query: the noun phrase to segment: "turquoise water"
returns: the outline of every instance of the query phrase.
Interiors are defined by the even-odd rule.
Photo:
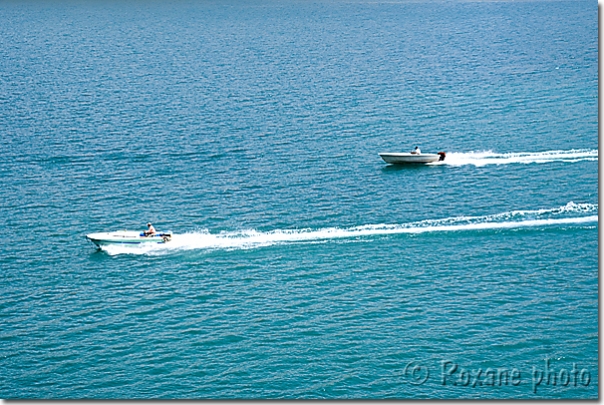
[[[0,3],[0,177],[1,199],[0,398],[598,398],[598,234],[597,7],[593,1],[489,2],[179,1],[170,3]],[[88,233],[122,229],[143,230],[147,221],[176,235],[166,246],[96,248],[83,237]],[[420,167],[397,167],[384,164],[377,152],[410,150],[418,144],[424,152],[447,151],[445,163]]]

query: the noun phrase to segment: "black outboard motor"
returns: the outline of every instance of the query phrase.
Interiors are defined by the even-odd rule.
[[[440,152],[436,153],[441,157],[439,157],[439,161],[444,161],[446,156],[446,153],[444,152]]]

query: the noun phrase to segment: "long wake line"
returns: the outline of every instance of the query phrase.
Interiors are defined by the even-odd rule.
[[[571,163],[585,161],[598,161],[598,149],[574,149],[572,150],[558,150],[539,152],[496,153],[491,151],[461,153],[457,152],[448,152],[445,161],[435,163],[432,165],[447,165],[454,166],[473,165],[479,167],[487,165],[525,164],[538,163],[566,162]]]
[[[175,234],[171,242],[161,245],[144,245],[128,246],[110,245],[102,248],[110,254],[128,253],[133,254],[160,254],[182,250],[225,250],[257,248],[280,244],[299,243],[340,239],[351,239],[386,235],[449,232],[461,232],[487,230],[498,230],[547,227],[578,226],[598,222],[598,206],[593,204],[576,204],[570,201],[567,205],[551,209],[510,211],[498,214],[482,216],[464,216],[399,224],[381,224],[342,228],[335,227],[315,229],[294,229],[263,232],[252,230],[214,234],[205,231]]]

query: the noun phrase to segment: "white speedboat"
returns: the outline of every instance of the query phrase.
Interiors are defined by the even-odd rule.
[[[152,235],[146,237],[144,233],[137,231],[132,231],[122,230],[112,232],[94,233],[86,235],[86,238],[99,247],[106,245],[119,244],[146,244],[148,243],[155,244],[168,243],[172,238],[172,232],[157,232]]]
[[[428,154],[420,153],[422,154],[404,153],[394,153],[384,152],[379,154],[385,162],[392,164],[425,164],[434,163],[440,161],[444,161],[446,154],[445,152],[439,152],[435,154]]]

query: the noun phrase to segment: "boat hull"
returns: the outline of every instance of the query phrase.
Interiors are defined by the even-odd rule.
[[[116,231],[114,232],[94,233],[86,235],[86,238],[99,247],[110,245],[129,245],[152,244],[162,244],[170,241],[172,236],[172,232],[158,233],[152,236],[144,236],[144,234],[136,231]]]
[[[399,153],[385,153],[379,153],[380,157],[387,163],[394,164],[428,164],[433,163],[444,160],[445,155],[444,152],[440,152],[437,154],[423,154]]]

